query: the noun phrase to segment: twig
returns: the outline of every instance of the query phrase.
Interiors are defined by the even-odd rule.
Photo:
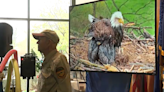
[[[152,69],[148,69],[150,70],[144,70],[144,73],[152,73],[156,70]]]
[[[72,66],[71,64],[71,69],[77,69],[77,66],[79,66],[79,62],[75,62]],[[72,54],[71,55],[72,57],[76,57]],[[72,58],[75,59],[76,61],[76,58]],[[71,63],[73,63],[72,61]]]
[[[133,65],[130,70],[130,72],[133,70],[134,66],[135,65]]]
[[[134,63],[130,63],[130,65],[136,65],[141,66],[148,67],[148,66],[142,63],[138,62]]]
[[[135,44],[140,48],[145,52],[146,52],[146,50],[138,44]]]
[[[82,62],[82,63],[96,67],[98,67],[104,69],[105,69],[105,67],[94,63],[92,63],[86,60],[82,59],[78,59],[78,61]]]
[[[144,27],[143,30],[144,34],[143,35],[145,38],[149,38],[154,39],[154,37],[149,34]]]
[[[147,51],[142,47],[136,43],[135,44],[135,40],[132,39],[128,36],[124,34],[124,36],[128,38],[132,41],[134,45],[136,45],[140,48],[145,52]]]
[[[147,48],[148,47],[144,45],[136,35],[132,32],[131,31],[132,35],[136,38],[134,39],[138,39],[136,40],[139,44],[140,43],[141,46],[145,47],[146,51],[148,51]],[[148,41],[147,39],[146,41]]]
[[[155,41],[152,39],[139,39],[136,41]]]
[[[75,57],[72,55],[71,56],[71,57],[80,62],[84,64],[92,66],[102,68],[100,69],[105,69],[105,67],[94,63],[92,63],[88,61],[83,59],[79,59]]]
[[[106,0],[105,2],[106,6],[107,6],[110,13],[109,15],[113,14],[112,13],[108,6]]]
[[[82,64],[78,62],[74,69],[76,69]]]
[[[107,71],[102,69],[101,68],[95,67],[87,68],[89,67],[83,67],[83,70],[90,71]]]
[[[154,67],[150,67],[146,66],[144,67],[140,67],[140,69],[145,70],[150,69],[154,69]]]
[[[142,28],[148,29],[152,29],[152,27],[143,27],[131,26],[124,26],[124,28],[128,28],[139,29],[144,29]]]
[[[133,39],[131,39],[128,35],[124,34],[124,37],[128,38],[130,41],[133,41]]]
[[[142,35],[141,34],[138,38],[140,39],[140,38],[144,36]]]
[[[112,0],[112,1],[114,5],[117,10],[118,12],[119,10],[119,9],[115,3],[114,0]]]
[[[151,3],[151,1],[149,2],[142,7],[140,7],[135,13],[136,15],[138,11],[139,12],[142,8],[144,8],[149,4]]]
[[[141,24],[139,25],[146,23],[144,22],[148,22],[156,19],[148,19],[144,21],[138,24]]]
[[[142,42],[142,41],[155,41],[153,39],[138,39],[138,40],[134,40],[134,41]],[[129,39],[131,41],[130,39]],[[130,38],[130,37],[129,37]],[[128,40],[127,41],[128,41]]]
[[[148,50],[147,50],[147,46],[146,46],[141,42],[139,42],[141,45],[142,46],[146,49],[146,51],[150,51]]]
[[[123,15],[141,15],[143,14],[139,14],[131,13],[123,13]]]
[[[131,31],[132,36],[136,39],[139,40],[137,36],[132,32],[134,31]]]
[[[125,43],[121,43],[121,45],[127,45],[133,43],[131,42],[123,42]]]
[[[119,9],[129,1],[127,0],[121,5],[120,5]]]
[[[72,35],[70,35],[70,40],[76,39],[78,38]]]

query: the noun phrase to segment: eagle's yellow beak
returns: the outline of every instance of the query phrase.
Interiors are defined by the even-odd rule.
[[[117,21],[120,21],[118,22],[124,24],[123,18],[122,20],[121,18]]]

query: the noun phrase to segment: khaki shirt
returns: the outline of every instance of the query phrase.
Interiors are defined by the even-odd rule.
[[[44,61],[42,65],[41,74],[39,76],[37,92],[71,92],[70,72],[69,63],[67,61],[66,57],[62,54],[55,50],[51,52],[46,56]]]

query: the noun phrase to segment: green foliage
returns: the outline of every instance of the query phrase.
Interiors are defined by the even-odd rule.
[[[68,56],[69,46],[69,33],[68,22],[44,22],[36,24],[35,24],[32,29],[31,31],[32,33],[34,32],[38,32],[36,31],[40,30],[42,31],[46,29],[50,29],[55,31],[58,35],[60,39],[58,46],[57,44],[57,49],[61,52],[67,56]],[[35,51],[39,58],[41,58],[40,52],[38,50],[37,43],[36,45],[37,40],[35,40],[32,36],[31,34],[31,49],[33,49]],[[42,30],[40,29],[44,29]]]
[[[57,46],[57,50],[62,53],[65,54],[68,58],[69,44],[69,22],[65,22],[49,21],[32,21],[31,24],[31,31],[29,32],[33,33],[37,32],[38,33],[46,29],[50,29],[55,31],[58,35],[60,39],[59,44]],[[63,8],[53,7],[45,7],[39,17],[44,18],[54,19],[55,18],[60,18],[58,19],[66,18],[68,17],[68,13],[63,10],[61,9]],[[29,52],[35,53],[35,54],[37,58],[36,67],[36,71],[38,72],[40,70],[41,66],[41,62],[43,58],[42,54],[38,51],[38,48],[37,41],[38,40],[34,39],[32,35],[30,35],[30,49],[31,51]],[[60,3],[61,1],[62,0],[57,1]]]
[[[38,74],[41,69],[41,65],[43,61],[43,55],[41,59],[39,59],[39,58],[33,49],[32,48],[31,53],[35,56],[36,60],[36,66],[35,64],[36,69],[35,67],[37,73],[38,71]]]
[[[147,30],[150,34],[154,36],[155,34],[155,0],[105,0],[107,1],[102,1],[95,3],[95,11],[94,10],[94,4],[92,3],[74,7],[72,11],[70,13],[70,34],[79,36],[79,37],[83,36],[85,32],[86,32],[89,27],[90,24],[88,20],[88,14],[89,14],[93,15],[94,13],[95,12],[95,17],[98,18],[101,16],[105,18],[110,18],[113,12],[118,11],[118,10],[122,12],[124,18],[124,22],[126,23],[133,22],[136,24],[133,26],[142,27],[152,27],[152,29],[147,29]],[[143,31],[142,29],[141,31]]]

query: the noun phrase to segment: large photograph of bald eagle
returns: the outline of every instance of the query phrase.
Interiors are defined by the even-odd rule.
[[[155,0],[108,0],[102,1],[92,2],[74,6],[70,6],[70,19],[69,24],[70,22],[69,47],[70,51],[69,52],[69,62],[71,70],[80,71],[93,71],[116,72],[140,73],[148,73],[152,74],[155,73],[156,58],[155,41]]]

